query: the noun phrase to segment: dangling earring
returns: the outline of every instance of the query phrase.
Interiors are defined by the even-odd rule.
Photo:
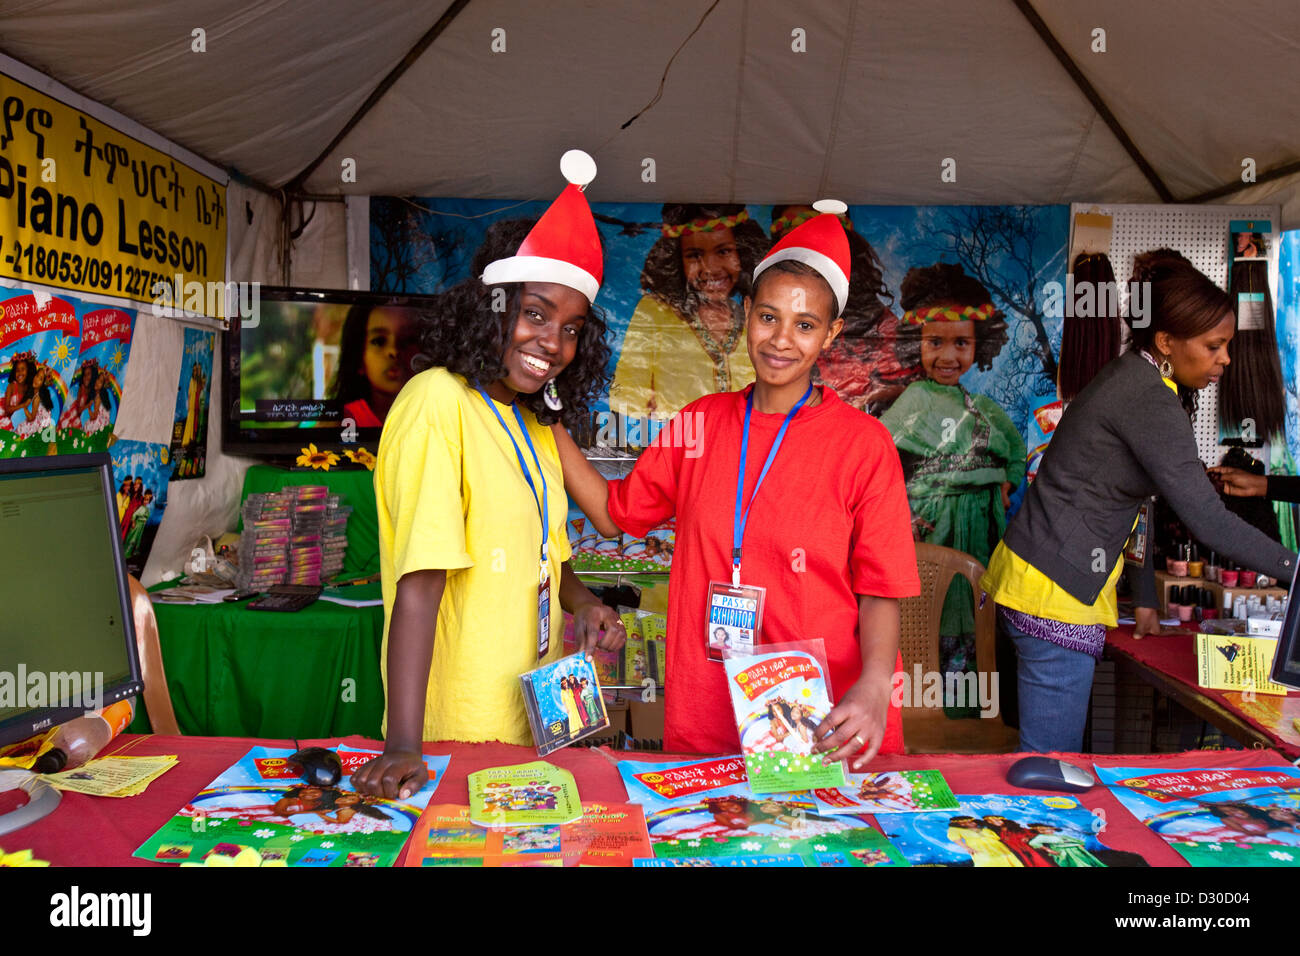
[[[559,412],[563,409],[563,405],[559,395],[557,387],[554,380],[547,382],[543,390],[543,396],[544,402],[548,409],[554,412]]]
[[[1171,378],[1173,370],[1172,365],[1168,357],[1162,355],[1158,367],[1158,369],[1163,378]]]

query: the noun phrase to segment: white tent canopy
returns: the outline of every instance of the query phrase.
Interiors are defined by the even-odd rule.
[[[602,171],[589,193],[595,201],[726,200],[764,202],[829,195],[864,204],[1127,202],[1190,201],[1228,185],[1216,202],[1281,202],[1288,225],[1300,225],[1300,3],[1264,0],[1244,6],[1211,0],[915,0],[911,2],[736,0],[646,3],[373,0],[226,0],[142,0],[109,6],[95,0],[11,1],[0,7],[0,50],[266,188],[294,187],[311,194],[384,194],[527,198],[553,195],[560,151],[576,144],[594,153]],[[1246,189],[1240,177],[1247,156],[1261,175],[1282,168],[1286,175]],[[677,48],[660,100],[626,129],[619,127],[649,103]],[[943,159],[956,159],[956,182],[940,181]],[[343,159],[356,160],[356,183],[340,178]],[[1051,48],[1053,38],[1079,74],[1073,76]],[[204,30],[205,53],[192,50],[197,29]],[[645,159],[654,159],[654,181],[644,181]]]

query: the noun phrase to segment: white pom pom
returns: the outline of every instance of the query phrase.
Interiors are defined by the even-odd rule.
[[[837,215],[841,215],[847,212],[848,208],[847,204],[839,200],[833,199],[822,199],[813,203],[813,208],[816,212]]]
[[[571,149],[564,153],[560,162],[561,171],[567,182],[584,188],[595,179],[597,171],[596,163],[592,157],[584,151],[577,149]]]

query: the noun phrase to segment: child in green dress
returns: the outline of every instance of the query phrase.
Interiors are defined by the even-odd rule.
[[[959,380],[974,363],[987,370],[1007,340],[1006,324],[986,288],[955,264],[940,263],[929,267],[910,269],[902,283],[900,303],[905,311],[899,328],[898,351],[905,364],[916,353],[927,377],[909,386],[881,419],[893,437],[903,466],[916,539],[966,552],[985,566],[1005,530],[1010,493],[1018,487],[1027,469],[1024,439],[1004,411],[988,396],[967,392]],[[940,625],[940,665],[945,674],[974,670],[974,608],[972,591],[962,579],[954,579],[946,597]],[[978,712],[978,701],[944,700],[949,716],[971,716]],[[956,687],[970,686],[959,680]]]

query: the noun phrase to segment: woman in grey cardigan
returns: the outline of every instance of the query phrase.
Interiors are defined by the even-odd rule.
[[[1228,344],[1236,330],[1232,299],[1176,252],[1160,249],[1136,257],[1133,278],[1148,290],[1146,316],[1126,318],[1132,331],[1132,349],[1107,365],[1066,410],[1021,508],[990,561],[981,586],[997,602],[1000,623],[1017,648],[1021,750],[1078,752],[1081,748],[1095,661],[1101,657],[1107,627],[1116,625],[1115,582],[1123,565],[1122,551],[1145,499],[1162,494],[1197,541],[1222,555],[1287,582],[1293,577],[1296,556],[1226,510],[1200,462],[1190,421],[1197,391],[1218,380],[1229,362]],[[1149,548],[1135,599],[1138,636],[1160,629]]]

